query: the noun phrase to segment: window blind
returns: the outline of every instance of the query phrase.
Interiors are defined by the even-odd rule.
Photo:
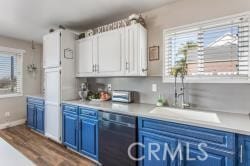
[[[249,74],[249,44],[250,30],[249,25],[250,23],[248,15],[217,21],[212,21],[208,23],[198,24],[196,26],[179,28],[178,30],[166,31],[164,37],[165,57],[164,70],[165,76],[170,76],[172,68],[176,66],[180,60],[186,57],[186,61],[188,74],[189,77],[195,76],[232,77],[247,77]]]
[[[17,94],[22,93],[22,72],[21,55],[9,53],[0,52],[0,95]]]
[[[196,45],[198,46],[198,32],[193,30],[189,30],[191,31],[181,32],[179,32],[168,34],[168,36],[166,36],[165,43],[166,43],[165,48],[165,54],[167,55],[165,58],[165,71],[168,76],[171,72],[172,68],[178,64],[178,62],[182,60],[185,56],[181,51],[181,49],[185,48],[188,44]],[[192,49],[190,49],[188,50],[188,54],[187,58],[192,65],[192,69],[191,67],[187,70],[192,71],[197,71],[198,69],[196,65],[198,60],[198,47]]]

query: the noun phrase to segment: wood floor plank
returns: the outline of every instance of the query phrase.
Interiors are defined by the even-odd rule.
[[[2,130],[0,130],[0,137],[7,141],[12,146],[23,154],[37,165],[40,166],[94,166],[97,164],[95,164],[91,161],[67,149],[63,146],[56,143],[32,131],[29,129],[24,125],[20,125],[14,127]]]

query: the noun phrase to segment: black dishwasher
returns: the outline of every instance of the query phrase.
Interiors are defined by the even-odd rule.
[[[137,162],[131,159],[130,158],[128,154],[128,149],[131,144],[137,142],[137,118],[132,116],[123,115],[119,114],[106,112],[101,112],[100,110],[99,115],[99,162],[104,166],[136,166]],[[137,148],[135,147],[131,149],[131,154],[135,157],[137,157]]]

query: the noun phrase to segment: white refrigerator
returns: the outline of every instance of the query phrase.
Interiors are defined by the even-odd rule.
[[[57,142],[61,143],[62,129],[62,121],[61,104],[63,100],[71,100],[77,98],[77,84],[75,76],[75,45],[76,35],[66,30],[59,30],[52,33],[45,35],[43,39],[43,56],[44,78],[44,85],[45,107],[45,136]]]

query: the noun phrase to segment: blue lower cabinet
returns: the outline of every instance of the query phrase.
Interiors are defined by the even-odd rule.
[[[27,125],[28,127],[33,129],[41,133],[42,134],[44,134],[44,100],[42,99],[36,99],[28,97],[27,100]]]
[[[65,145],[75,150],[78,150],[78,116],[73,114],[63,112],[63,141],[64,145]]]
[[[95,160],[98,160],[98,115],[96,110],[85,108],[67,104],[63,104],[62,108],[63,116],[63,144],[72,149]]]
[[[250,136],[240,135],[238,137],[238,166],[250,166]]]
[[[183,161],[181,161],[181,166],[235,166],[235,156],[232,154],[219,151],[215,149],[210,150],[206,149],[201,149],[189,147],[189,150],[188,150],[184,148],[183,155]]]
[[[36,117],[35,115],[36,119],[36,130],[41,133],[44,133],[44,107],[38,107],[40,106],[36,107]]]
[[[98,131],[98,121],[93,119],[91,119],[84,117],[80,117],[79,120],[80,129],[79,136],[79,152],[90,157],[97,160],[98,158]]]
[[[28,104],[27,107],[27,126],[33,129],[37,128],[36,127],[36,121],[34,120],[36,120],[35,116],[36,118],[36,110],[34,105],[32,104]]]
[[[208,166],[236,166],[236,160],[235,139],[236,141],[235,134],[214,130],[191,126],[161,121],[153,120],[145,118],[139,118],[138,122],[139,124],[139,142],[143,144],[144,147],[140,146],[139,157],[144,157],[144,160],[140,161],[140,166]],[[247,150],[248,146],[250,151],[250,138],[248,143],[246,140],[243,145]],[[247,161],[248,156],[245,157]],[[249,164],[246,165],[250,166]]]
[[[140,162],[140,166],[177,166],[179,158],[178,153],[175,158],[169,155],[171,154],[167,152],[167,148],[168,149],[172,152],[174,152],[177,146],[177,139],[171,138],[150,133],[141,131],[139,134],[139,142],[143,144],[145,146],[140,146],[139,149],[139,156],[143,158],[145,158]]]

